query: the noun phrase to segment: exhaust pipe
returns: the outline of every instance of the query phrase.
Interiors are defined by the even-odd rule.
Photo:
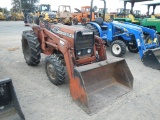
[[[74,94],[71,94],[73,98],[77,98],[75,100],[77,104],[89,114],[92,114],[97,112],[101,109],[110,104],[115,100],[125,94],[132,90],[133,86],[133,77],[125,60],[124,59],[122,60],[116,61],[109,63],[107,61],[103,61],[95,63],[88,65],[77,67],[74,70],[74,72],[75,78],[79,77],[79,81],[77,81],[77,87],[75,83],[73,83],[74,88],[72,88],[72,93]]]
[[[144,54],[142,58],[143,64],[148,67],[152,67],[151,68],[160,70],[160,48],[154,48],[156,49],[151,49],[146,51],[145,53],[144,51]]]
[[[22,111],[16,95],[12,82],[13,81],[9,78],[4,79],[0,80],[0,119],[3,120],[25,120],[25,119],[24,115]]]

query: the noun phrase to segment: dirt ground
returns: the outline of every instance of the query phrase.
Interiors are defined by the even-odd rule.
[[[70,84],[66,83],[60,86],[56,86],[50,83],[46,75],[44,67],[44,57],[46,56],[42,55],[41,63],[36,67],[31,67],[26,64],[22,52],[21,43],[21,39],[22,31],[25,30],[32,29],[29,27],[25,27],[23,23],[18,21],[12,22],[6,22],[0,21],[0,57],[1,55],[0,64],[0,78],[8,77],[12,78],[13,82],[21,107],[26,118],[26,120],[160,120],[160,71],[145,67],[142,63],[138,54],[134,54],[127,51],[125,58],[132,73],[134,77],[134,86],[132,91],[118,99],[108,106],[103,109],[97,113],[91,116],[87,114],[79,107],[73,101],[70,95],[69,90],[69,85]],[[110,54],[109,49],[107,51],[108,59],[117,59]]]

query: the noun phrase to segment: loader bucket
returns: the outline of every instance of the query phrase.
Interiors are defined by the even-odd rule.
[[[124,59],[122,60],[116,61],[108,63],[109,62],[105,61],[94,63],[92,64],[79,67],[76,68],[74,74],[75,72],[77,77],[78,75],[80,79],[80,90],[82,87],[85,94],[78,95],[81,96],[76,102],[81,107],[89,114],[92,114],[97,112],[104,107],[110,104],[115,100],[125,94],[132,90],[133,86],[133,77],[125,60]],[[82,93],[82,90],[81,91],[76,94]]]
[[[13,81],[9,78],[5,78],[7,79],[0,80],[0,120],[25,120],[25,118],[23,114],[17,98],[16,95],[12,82]]]
[[[145,51],[142,59],[145,66],[150,67],[154,69],[156,69],[160,70],[160,48],[155,48],[157,49],[152,49],[151,51],[151,49],[146,51],[146,53]]]

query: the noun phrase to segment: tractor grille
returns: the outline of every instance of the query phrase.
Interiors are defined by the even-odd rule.
[[[80,56],[84,56],[88,54],[93,54],[94,39],[94,33],[90,31],[79,31],[75,33],[75,49],[76,57]],[[80,52],[81,52],[81,54],[77,54]],[[89,52],[90,51],[92,52]]]

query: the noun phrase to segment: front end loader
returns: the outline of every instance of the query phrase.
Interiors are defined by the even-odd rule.
[[[25,119],[24,115],[22,111],[16,95],[15,90],[13,86],[12,81],[10,78],[7,78],[0,80],[0,120],[25,120]]]
[[[153,29],[157,31],[159,35],[160,33],[160,19],[155,18],[155,16],[151,15],[151,17],[149,18],[146,16],[144,16],[140,15],[140,11],[138,10],[136,10],[132,12],[132,9],[129,13],[127,9],[123,9],[124,12],[125,10],[125,13],[123,17],[117,16],[118,17],[113,20],[115,21],[124,22],[128,22],[139,25]]]
[[[115,100],[125,94],[132,90],[133,86],[133,77],[131,72],[125,60],[123,59],[117,61],[113,60],[111,61],[107,60],[106,53],[105,44],[103,40],[96,36],[95,36],[93,32],[87,29],[64,25],[58,25],[48,23],[48,24],[41,23],[39,27],[36,25],[32,26],[32,30],[24,31],[22,35],[22,47],[25,60],[27,64],[31,66],[35,66],[40,63],[41,53],[48,55],[45,60],[45,67],[46,73],[50,81],[55,85],[62,85],[65,81],[65,72],[64,68],[66,65],[66,70],[68,74],[70,82],[70,93],[74,101],[89,114],[92,114],[98,111],[104,107],[110,104]]]
[[[123,34],[130,34],[134,35],[134,42],[136,46],[137,50],[139,53],[141,59],[145,66],[160,70],[160,35],[155,33],[157,32],[156,31],[152,29],[147,28],[145,27],[130,23],[127,22],[123,24],[131,25],[133,26],[129,29],[128,27],[128,31],[130,31]],[[134,28],[135,26],[140,28],[142,29],[138,29],[140,30]],[[118,22],[117,24],[119,24]]]

